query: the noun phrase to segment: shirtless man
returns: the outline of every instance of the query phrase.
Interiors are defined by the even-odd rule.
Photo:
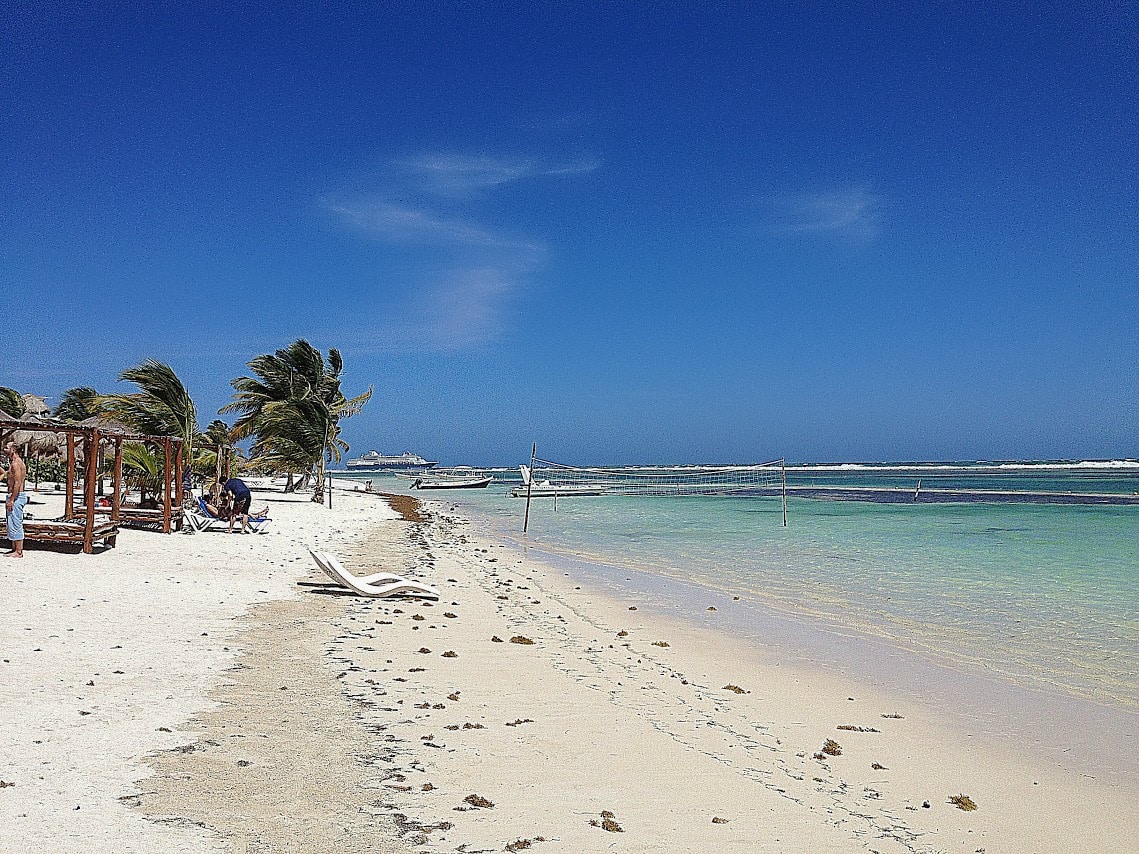
[[[7,536],[12,543],[12,550],[4,556],[23,558],[23,511],[28,499],[25,491],[26,467],[14,442],[9,441],[4,446],[3,453],[9,460],[9,467],[7,473],[7,490],[6,513]]]

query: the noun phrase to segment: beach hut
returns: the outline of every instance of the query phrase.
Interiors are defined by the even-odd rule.
[[[133,434],[124,425],[91,419],[92,423],[74,424],[44,420],[0,419],[0,446],[21,432],[62,436],[67,460],[64,513],[62,520],[50,522],[35,520],[25,524],[27,539],[81,543],[85,553],[90,553],[97,541],[114,546],[120,524],[136,523],[159,528],[166,533],[183,528],[184,516],[178,492],[184,466],[182,440],[176,437]],[[123,459],[123,443],[140,442],[161,452],[162,469],[160,493],[161,507],[124,506],[122,501]],[[106,441],[114,456],[112,475],[112,499],[105,508],[97,506],[96,487],[100,443]],[[80,461],[82,465],[83,496],[81,504],[77,504],[75,490]],[[106,517],[104,521],[97,521],[98,516]]]

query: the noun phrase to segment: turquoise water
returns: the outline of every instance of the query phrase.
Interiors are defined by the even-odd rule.
[[[1132,710],[1139,708],[1139,507],[1027,504],[898,504],[790,499],[785,529],[779,499],[711,497],[671,498],[608,496],[579,498],[539,499],[531,504],[528,543],[543,550],[609,565],[633,568],[729,590],[772,607],[880,637],[956,667],[982,672],[1016,684],[1048,689]],[[519,539],[525,505],[496,484],[487,490],[422,495],[450,503]],[[1104,472],[1103,484],[1081,471],[1081,489],[1110,491],[1138,489],[1137,473]],[[399,480],[383,478],[378,488],[403,492]]]

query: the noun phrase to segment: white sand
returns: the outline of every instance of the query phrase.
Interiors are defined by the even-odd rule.
[[[301,502],[272,503],[277,529],[265,536],[122,534],[119,548],[93,557],[30,550],[26,560],[0,563],[0,589],[11,617],[0,629],[0,779],[16,785],[0,790],[0,822],[7,851],[504,851],[784,851],[1125,851],[1139,836],[1137,785],[1106,785],[1021,753],[980,744],[907,697],[884,694],[824,672],[793,667],[720,631],[664,618],[568,578],[440,511],[422,525],[399,521],[373,496],[337,493],[335,514]],[[416,574],[445,590],[439,604],[320,595],[303,546],[312,541],[334,549],[359,575],[381,568]],[[692,609],[730,609],[730,595],[710,593]],[[842,745],[842,755],[813,759],[828,737]],[[960,792],[980,808],[965,813],[946,802]],[[470,794],[493,802],[493,808],[469,806]],[[840,724],[873,728],[878,732],[838,731]]]
[[[92,555],[47,552],[30,543],[22,560],[0,558],[0,593],[6,616],[0,624],[0,780],[13,785],[0,789],[0,851],[221,851],[229,849],[202,828],[153,823],[131,807],[130,794],[147,790],[136,782],[152,773],[142,759],[150,752],[185,746],[196,738],[182,729],[194,713],[212,706],[208,693],[217,686],[218,675],[236,659],[235,620],[257,603],[297,597],[296,578],[307,574],[310,562],[303,545],[317,541],[333,544],[362,525],[395,515],[380,501],[349,498],[333,515],[311,506],[307,499],[269,495],[273,528],[267,535],[170,534],[123,530],[116,548]],[[62,499],[52,494],[33,494],[30,510],[41,519],[62,514]],[[268,494],[254,488],[258,502]]]

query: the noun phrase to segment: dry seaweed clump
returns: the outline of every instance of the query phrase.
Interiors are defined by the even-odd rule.
[[[513,842],[506,845],[504,850],[508,852],[515,852],[528,849],[532,847],[532,843],[537,842],[543,842],[547,840],[542,836],[537,836],[532,839],[527,839],[521,838]]]
[[[871,727],[866,727],[854,725],[838,725],[837,730],[867,733],[877,733],[880,731]]]
[[[723,687],[723,690],[731,691],[738,694],[743,694],[747,692],[743,689],[739,686],[729,683]]]
[[[617,633],[617,637],[619,637],[623,638],[628,636],[629,632],[625,630],[621,630]]]
[[[592,818],[589,822],[590,826],[599,827],[609,832],[624,832],[623,828],[619,825],[613,812],[605,810],[600,813],[600,821]]]
[[[494,803],[484,798],[477,794],[473,793],[464,798],[464,802],[473,807],[480,808],[494,808]]]
[[[837,756],[842,755],[842,747],[835,741],[828,738],[821,749],[822,753],[832,756]]]
[[[654,646],[663,648],[667,648],[671,645],[667,642],[662,640],[651,643]]]
[[[451,658],[457,658],[458,654],[453,651],[447,651],[442,654],[442,657]]]
[[[730,820],[725,818],[719,817],[714,816],[711,820],[712,823],[719,824],[727,824]]]
[[[526,645],[532,645],[536,642],[529,638],[524,636],[519,635],[511,638],[510,641],[512,643]]]
[[[978,809],[977,805],[968,795],[962,794],[949,796],[948,802],[954,805],[959,809],[966,811],[973,811]]]

